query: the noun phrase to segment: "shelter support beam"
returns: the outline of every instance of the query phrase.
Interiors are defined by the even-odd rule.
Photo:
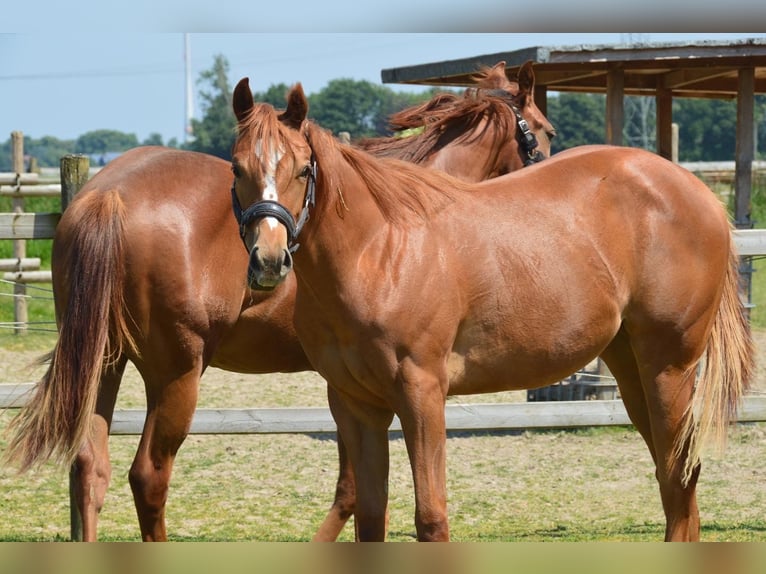
[[[751,211],[752,165],[754,157],[755,142],[754,129],[754,98],[755,76],[754,68],[750,67],[738,70],[737,119],[735,157],[735,223],[738,229],[752,228]]]
[[[672,94],[671,90],[658,88],[656,94],[656,132],[657,152],[661,157],[676,162],[678,161],[676,149],[676,157],[674,157],[672,117]]]
[[[622,68],[613,68],[608,72],[607,79],[606,106],[606,144],[621,146],[623,143],[624,109],[624,88],[625,84],[624,71]]]

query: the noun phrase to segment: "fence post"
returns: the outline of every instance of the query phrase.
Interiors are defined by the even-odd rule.
[[[27,334],[28,322],[27,290],[25,282],[17,281],[14,285],[14,319],[15,323],[14,334]],[[12,168],[16,175],[16,185],[19,186],[21,175],[24,171],[24,147],[23,132],[14,130],[11,134],[12,144]],[[21,260],[26,257],[26,240],[13,240],[13,257],[19,261],[18,270],[22,271]],[[24,213],[24,198],[20,193],[12,198],[12,209],[14,214]]]
[[[61,209],[62,214],[74,198],[75,195],[88,180],[89,168],[89,157],[78,154],[69,154],[61,158],[60,163],[61,197]]]
[[[61,201],[61,211],[64,212],[76,194],[88,180],[89,168],[89,160],[87,156],[76,154],[71,154],[62,157],[60,161]],[[70,535],[72,541],[83,541],[83,534],[82,517],[77,507],[74,489],[74,478],[77,471],[75,462],[70,469],[69,478],[70,510]]]

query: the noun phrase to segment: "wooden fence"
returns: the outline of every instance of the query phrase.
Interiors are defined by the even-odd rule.
[[[446,408],[446,423],[448,431],[513,430],[631,425],[621,400],[542,401],[541,402],[448,404]],[[335,432],[336,426],[328,408],[323,407],[272,408],[197,409],[190,430],[190,434],[252,434],[285,433],[318,433]],[[141,409],[124,409],[115,411],[110,433],[116,435],[141,435],[146,413]],[[26,403],[33,384],[0,384],[0,408],[19,408]],[[737,415],[740,422],[766,421],[766,396],[746,396]],[[391,431],[401,431],[401,424],[396,416],[391,426]]]

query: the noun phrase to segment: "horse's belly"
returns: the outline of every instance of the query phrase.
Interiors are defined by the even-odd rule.
[[[551,384],[565,378],[588,364],[604,350],[619,330],[622,318],[614,311],[605,306],[602,313],[590,315],[586,320],[578,321],[539,322],[523,329],[497,330],[461,333],[447,360],[449,394],[472,394],[534,388]]]

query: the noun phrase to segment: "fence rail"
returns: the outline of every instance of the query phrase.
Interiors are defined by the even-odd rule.
[[[486,431],[631,425],[621,400],[590,400],[545,402],[448,404],[446,408],[446,425],[448,431]],[[190,434],[252,434],[285,433],[323,433],[336,431],[336,427],[328,407],[308,407],[286,408],[197,409],[190,430]],[[111,428],[112,435],[141,435],[146,414],[145,410],[137,409],[115,410]],[[20,408],[27,401],[33,384],[0,384],[0,408]],[[752,395],[744,398],[738,416],[738,422],[766,422],[766,396]],[[396,431],[402,430],[399,420],[396,416],[389,430]]]

